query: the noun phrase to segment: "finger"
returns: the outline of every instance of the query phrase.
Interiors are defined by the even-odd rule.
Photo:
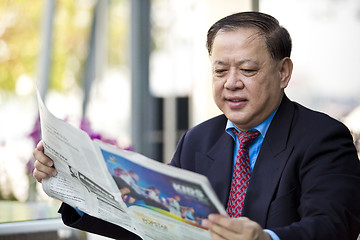
[[[248,218],[243,217],[237,218],[232,218],[218,214],[210,214],[208,218],[212,223],[223,227],[229,229],[233,229],[234,227],[235,224],[237,228],[238,227]]]
[[[235,225],[238,229],[240,225],[241,226],[243,227],[246,223],[251,221],[246,217],[230,218],[230,217],[218,214],[210,214],[209,217],[209,221],[230,229],[234,228]]]
[[[226,228],[220,225],[216,224],[212,224],[210,228],[209,229],[210,233],[214,240],[215,239],[241,239],[242,233],[235,232],[233,229]]]
[[[37,145],[36,147],[39,151],[43,151],[44,147],[43,149],[43,140],[40,140]]]
[[[42,179],[46,179],[54,175],[55,175],[55,173],[51,175],[48,174],[40,171],[36,169],[35,168],[33,172],[33,176],[40,184],[42,181]]]
[[[54,166],[53,165],[53,161],[48,157],[44,154],[43,149],[43,148],[38,149],[38,147],[33,150],[33,155],[35,159],[41,163],[50,167]]]
[[[213,240],[219,240],[223,239],[222,237],[218,235],[215,231],[212,230],[215,224],[210,221],[211,220],[205,219],[202,221],[202,225],[207,228],[208,228],[210,234]]]
[[[204,221],[204,225],[209,229],[211,236],[215,239],[237,239],[242,236],[242,233],[240,229],[242,229],[242,223],[237,220],[226,216],[223,216],[216,214],[208,217],[208,219]]]
[[[34,169],[33,173],[33,177],[40,183],[41,183],[43,178],[46,178],[46,175],[44,173],[37,171],[39,170]]]
[[[210,235],[213,240],[226,240],[226,239],[214,232],[210,230]]]
[[[33,176],[38,179],[39,178],[47,178],[51,176],[56,176],[57,172],[55,168],[49,166],[42,163],[41,161],[37,160],[36,160],[34,164],[35,169],[33,175]]]

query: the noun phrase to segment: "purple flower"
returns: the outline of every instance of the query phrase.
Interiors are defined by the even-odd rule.
[[[92,129],[90,121],[85,117],[84,116],[81,120],[80,125],[80,129],[81,129],[87,133],[92,140],[96,139],[100,140],[104,142],[126,150],[132,151],[134,150],[132,146],[129,146],[124,148],[119,145],[116,139],[112,139],[103,137],[101,134],[96,132]],[[29,137],[34,141],[34,145],[36,146],[36,145],[41,139],[41,131],[40,116],[38,116],[36,120],[33,128],[31,132],[28,136]],[[32,175],[32,173],[34,169],[34,164],[35,160],[32,156],[26,163],[26,168],[29,175]],[[63,120],[67,122],[67,119]]]
[[[29,137],[33,139],[35,146],[41,139],[41,128],[40,121],[40,117],[39,114],[36,120],[33,128],[31,132],[28,136]]]
[[[133,149],[131,146],[124,148],[119,145],[116,139],[113,139],[107,138],[96,132],[92,129],[90,121],[85,117],[84,116],[81,120],[80,124],[80,128],[88,134],[92,140],[95,139],[97,139],[109,144],[116,146],[116,147],[131,151],[133,151]]]

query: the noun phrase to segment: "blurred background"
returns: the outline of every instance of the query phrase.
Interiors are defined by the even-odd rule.
[[[292,59],[294,63],[293,77],[286,91],[291,99],[311,108],[322,111],[345,123],[353,133],[355,143],[359,148],[360,128],[360,0],[226,0],[31,0],[1,0],[0,5],[0,239],[40,239],[38,233],[45,239],[93,239],[98,237],[65,228],[58,219],[57,209],[60,203],[46,196],[32,176],[33,164],[32,151],[41,137],[40,133],[36,95],[36,86],[47,106],[54,115],[88,132],[91,137],[110,142],[121,148],[130,148],[158,161],[169,162],[179,138],[185,130],[220,113],[212,100],[210,70],[210,65],[205,45],[207,29],[218,19],[235,12],[253,10],[272,14],[289,31],[293,41]]]

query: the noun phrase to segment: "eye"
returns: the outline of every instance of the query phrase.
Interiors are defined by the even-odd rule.
[[[257,72],[257,70],[255,69],[243,68],[242,70],[241,68],[241,73],[242,71],[244,75],[247,76],[251,76],[256,74]]]
[[[227,70],[223,69],[217,69],[216,68],[215,73],[220,73],[218,74],[225,72]]]
[[[215,69],[214,72],[216,76],[221,76],[225,74],[226,74],[227,70],[228,69]]]

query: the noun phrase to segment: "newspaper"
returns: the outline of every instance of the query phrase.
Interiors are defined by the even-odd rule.
[[[90,215],[118,225],[138,235],[143,239],[211,239],[209,232],[201,223],[211,213],[227,214],[218,199],[206,177],[192,172],[170,166],[150,159],[135,152],[123,150],[97,140],[92,141],[86,132],[56,117],[48,111],[38,93],[38,98],[42,135],[45,153],[54,161],[54,165],[58,172],[57,176],[43,180],[43,189],[47,195],[60,200]]]

